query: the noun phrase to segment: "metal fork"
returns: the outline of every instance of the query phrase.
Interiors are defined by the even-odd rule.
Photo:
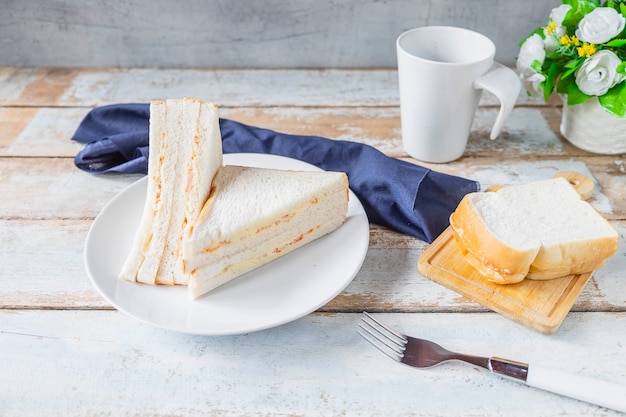
[[[472,364],[486,369],[493,373],[522,382],[530,386],[591,403],[616,410],[626,412],[626,386],[565,372],[496,357],[483,357],[452,352],[433,342],[408,336],[393,328],[380,322],[365,311],[359,325],[358,333],[379,350],[394,360],[418,368],[428,368],[447,361],[456,360]]]

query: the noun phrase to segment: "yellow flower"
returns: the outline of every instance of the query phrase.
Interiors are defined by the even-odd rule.
[[[559,40],[560,44],[566,46],[564,47],[569,47],[573,46],[576,47],[580,46],[580,41],[576,36],[572,36],[564,35]]]
[[[551,36],[555,34],[557,30],[557,26],[555,22],[554,21],[550,21],[548,25],[547,25],[545,29],[548,36]]]
[[[583,45],[577,48],[579,58],[580,57],[587,57],[587,58],[593,55],[597,52],[597,50],[594,44],[588,43],[584,43]]]

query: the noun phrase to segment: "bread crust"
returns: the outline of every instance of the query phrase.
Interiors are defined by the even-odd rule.
[[[477,269],[491,281],[504,284],[520,282],[528,273],[531,264],[539,251],[539,247],[526,251],[520,251],[503,243],[491,233],[480,217],[472,202],[472,194],[468,194],[462,199],[454,213],[450,217],[450,224],[456,242],[468,262]]]
[[[543,245],[539,240],[535,249],[523,251],[507,246],[491,233],[472,202],[476,192],[465,196],[450,218],[451,229],[459,249],[467,262],[490,281],[502,284],[510,284],[519,282],[526,278],[536,280],[549,280],[573,274],[589,273],[601,267],[617,250],[617,235],[600,238],[558,243],[551,245]]]
[[[530,267],[529,272],[526,278],[536,280],[545,280],[557,278],[573,274],[589,273],[599,268],[605,264],[607,259],[617,251],[617,239],[607,238],[595,239],[582,242],[572,242],[568,244],[554,245],[554,247],[542,248],[533,262]]]

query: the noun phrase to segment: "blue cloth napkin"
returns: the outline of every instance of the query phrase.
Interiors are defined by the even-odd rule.
[[[314,136],[303,136],[286,134],[247,125],[231,120],[219,119],[224,153],[261,153],[278,155],[301,160],[328,171],[341,171],[347,174],[351,189],[362,203],[370,222],[381,225],[430,243],[449,225],[449,217],[465,194],[479,190],[479,184],[474,181],[433,171],[427,168],[387,156],[370,146],[354,142],[335,140]],[[147,173],[149,145],[149,104],[145,103],[102,106],[91,110],[78,127],[72,139],[87,145],[76,155],[75,163],[78,168],[91,173],[117,172],[124,173]]]

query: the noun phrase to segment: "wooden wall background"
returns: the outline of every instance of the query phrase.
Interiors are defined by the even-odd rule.
[[[455,25],[479,31],[493,39],[497,47],[497,60],[507,65],[513,65],[520,40],[533,29],[544,24],[551,9],[561,3],[555,0],[310,0],[0,0],[0,66],[33,67],[72,67],[271,68],[335,68],[396,67],[395,40],[400,33],[414,27],[426,25]]]

